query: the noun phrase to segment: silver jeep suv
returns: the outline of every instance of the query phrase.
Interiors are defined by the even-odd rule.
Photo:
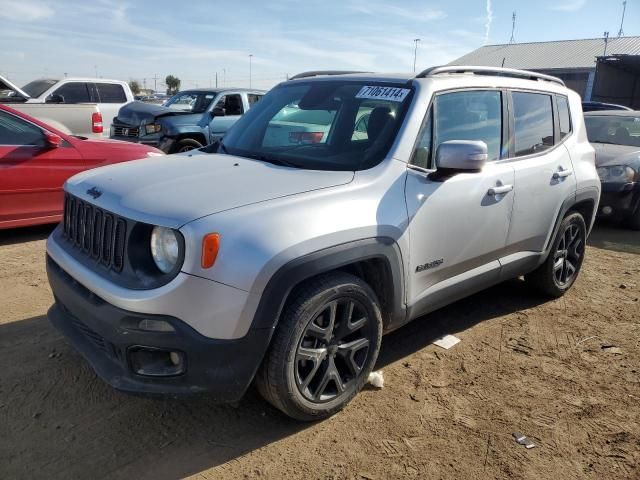
[[[276,86],[229,130],[223,141],[187,154],[116,165],[81,173],[66,182],[64,220],[47,241],[47,269],[55,300],[48,317],[91,364],[101,378],[119,390],[147,393],[178,394],[208,391],[215,401],[237,401],[254,379],[263,397],[286,414],[301,420],[321,419],[343,408],[363,386],[376,361],[383,334],[458,299],[519,275],[550,297],[559,297],[573,285],[583,262],[586,241],[599,202],[600,184],[594,164],[594,151],[587,141],[579,96],[554,77],[524,71],[475,67],[434,67],[415,76],[311,71]]]

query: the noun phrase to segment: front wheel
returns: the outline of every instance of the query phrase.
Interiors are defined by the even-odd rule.
[[[256,378],[257,387],[264,398],[287,415],[299,420],[309,421],[325,418],[342,409],[361,389],[366,382],[378,356],[382,333],[382,322],[380,304],[373,290],[360,278],[346,273],[338,272],[317,277],[297,289],[292,300],[286,308],[276,330],[271,346]]]
[[[577,278],[584,259],[586,240],[586,226],[581,213],[574,212],[567,215],[562,222],[552,245],[552,249],[544,263],[531,273],[525,276],[526,281],[545,294],[556,298],[562,296],[573,284]]]
[[[181,153],[196,149],[204,147],[201,143],[193,139],[187,138],[188,139],[183,139],[177,142],[174,147],[172,153]]]
[[[628,227],[632,229],[633,230],[640,230],[640,205],[638,205],[634,213],[628,218],[627,223]]]

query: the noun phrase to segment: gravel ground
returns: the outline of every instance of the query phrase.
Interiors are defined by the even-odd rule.
[[[51,227],[0,231],[0,478],[254,478],[532,478],[640,478],[640,233],[599,226],[592,237],[581,276],[569,295],[550,303],[530,292],[522,281],[511,281],[452,305],[385,337],[378,367],[384,371],[385,389],[365,389],[343,412],[321,423],[301,424],[291,421],[262,401],[253,388],[239,404],[215,406],[205,397],[182,400],[157,400],[120,394],[103,384],[46,320],[46,311],[52,300],[44,269],[44,241]],[[446,332],[459,336],[462,341],[450,350],[439,349],[430,343]],[[537,447],[527,450],[512,439],[515,430],[529,436]]]

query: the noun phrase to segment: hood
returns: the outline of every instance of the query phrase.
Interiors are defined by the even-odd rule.
[[[597,167],[617,165],[626,165],[640,163],[640,147],[620,145],[597,143],[590,144],[595,148],[596,162]]]
[[[196,115],[201,118],[202,114],[194,114],[171,109],[160,105],[147,103],[138,101],[134,101],[120,108],[117,117],[118,121],[124,124],[134,126],[153,123],[155,119],[164,116],[183,115]]]
[[[26,99],[30,99],[30,95],[29,95],[21,89],[4,77],[0,75],[0,90],[12,90],[18,95]]]
[[[355,177],[352,171],[320,171],[291,168],[229,155],[208,154],[204,155],[174,155],[118,164],[83,172],[69,179],[65,185],[66,190],[76,196],[100,207],[131,219],[168,227],[177,228],[195,219],[227,210],[269,200],[349,183]],[[95,200],[86,192],[94,188],[103,193]]]

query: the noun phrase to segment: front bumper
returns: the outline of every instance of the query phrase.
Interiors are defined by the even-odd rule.
[[[127,136],[111,134],[110,137],[112,139],[148,145],[159,149],[169,154],[175,142],[174,138],[168,136],[162,132],[139,136]],[[131,128],[131,129],[139,127],[133,127],[116,124],[111,124],[111,132],[115,132],[115,127]]]
[[[639,208],[640,202],[640,182],[624,183],[617,183],[603,182],[602,189],[598,210],[599,217],[624,218],[630,216]]]
[[[250,329],[243,338],[231,340],[220,340],[204,337],[180,319],[171,316],[142,314],[120,309],[101,299],[77,282],[49,257],[47,257],[47,274],[56,301],[48,313],[49,320],[89,362],[100,378],[118,390],[149,394],[177,395],[208,392],[214,401],[229,402],[240,399],[250,384],[265,353],[270,339],[272,329]],[[150,376],[135,374],[131,364],[131,352],[138,347],[180,352],[184,355],[186,368],[183,374],[171,376]],[[171,325],[176,332],[156,332],[142,331],[137,328],[139,321],[146,318],[166,321]]]

